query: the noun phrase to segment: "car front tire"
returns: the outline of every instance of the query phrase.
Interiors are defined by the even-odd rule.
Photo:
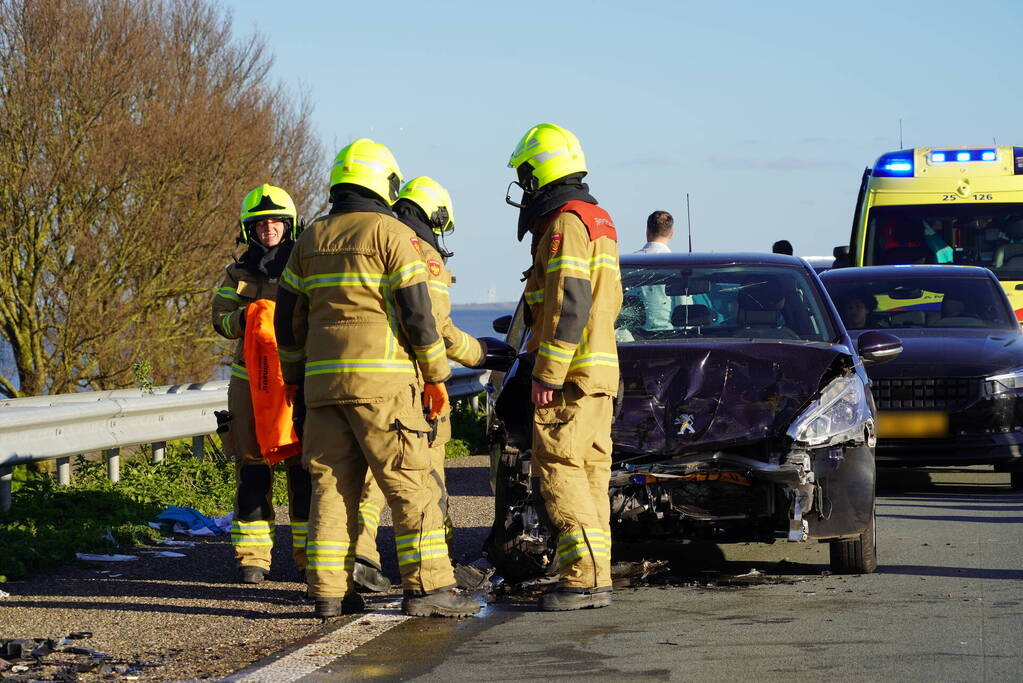
[[[867,527],[857,538],[846,540],[834,541],[830,542],[830,562],[833,572],[840,574],[866,574],[875,572],[877,568],[877,562],[875,514],[872,510],[870,521]]]

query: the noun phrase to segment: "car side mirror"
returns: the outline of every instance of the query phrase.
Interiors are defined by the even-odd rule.
[[[889,361],[899,356],[904,348],[900,339],[894,335],[886,332],[873,330],[862,333],[858,339],[857,350],[865,365],[870,365]]]
[[[507,334],[510,329],[512,321],[512,315],[504,315],[493,320],[492,325],[493,330],[500,334]]]
[[[834,269],[850,267],[852,264],[848,245],[839,245],[833,248],[833,252],[834,261],[832,267]]]

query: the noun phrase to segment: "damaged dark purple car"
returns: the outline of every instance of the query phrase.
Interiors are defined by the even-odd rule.
[[[899,339],[882,331],[863,334],[855,347],[814,271],[799,258],[771,255],[670,255],[622,256],[621,267],[624,304],[616,325],[622,384],[613,427],[614,454],[609,494],[613,538],[619,541],[703,539],[718,542],[830,541],[832,568],[847,573],[872,572],[876,566],[874,534],[874,405],[863,364],[895,358],[902,349]],[[490,426],[494,446],[495,523],[486,546],[487,557],[512,581],[535,577],[553,566],[555,539],[530,469],[532,410],[528,397],[531,359],[524,353],[506,375],[495,374]],[[494,323],[520,349],[526,337],[520,308],[515,316]]]

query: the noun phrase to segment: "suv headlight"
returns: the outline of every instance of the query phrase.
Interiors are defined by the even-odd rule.
[[[791,425],[786,434],[795,441],[810,447],[820,447],[848,441],[860,441],[865,439],[864,424],[871,417],[865,395],[864,385],[858,376],[853,375],[849,377],[841,377],[834,380],[823,389],[818,400],[814,401]]]
[[[1023,389],[1023,368],[1017,368],[1010,371],[987,377],[983,380],[983,393],[985,397],[990,397],[1014,393]]]

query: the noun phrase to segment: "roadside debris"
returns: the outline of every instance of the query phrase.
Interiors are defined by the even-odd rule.
[[[166,525],[170,524],[173,532],[197,536],[215,536],[229,533],[234,513],[215,518],[209,517],[193,508],[187,508],[169,505],[166,510],[157,515],[156,522],[150,523],[151,527],[161,529]]]
[[[76,558],[80,560],[96,562],[119,562],[130,561],[139,559],[137,555],[114,554],[102,554],[76,553]]]
[[[470,565],[455,565],[454,572],[457,587],[462,590],[469,591],[483,590],[489,592],[492,588],[491,577],[495,574],[495,569],[488,564],[486,567],[476,566],[475,563]]]
[[[637,562],[620,561],[613,564],[611,569],[613,586],[617,588],[632,586],[646,581],[652,577],[667,572],[669,568],[669,562],[665,560],[652,561],[644,560]]]
[[[155,557],[172,558],[180,558],[187,557],[187,555],[183,553],[171,551],[147,550],[143,550],[139,552]]]
[[[175,547],[195,547],[196,543],[192,541],[177,540],[166,538],[157,541],[156,545]]]
[[[71,633],[59,639],[43,638],[0,638],[0,681],[75,681],[81,679],[80,674],[87,673],[99,674],[102,678],[133,680],[146,668],[160,666],[163,662],[150,662],[137,659],[115,659],[111,655],[79,645],[73,642],[93,637],[90,631],[80,631]]]
[[[8,593],[2,590],[0,590],[0,599],[2,599],[10,597],[10,593]]]

